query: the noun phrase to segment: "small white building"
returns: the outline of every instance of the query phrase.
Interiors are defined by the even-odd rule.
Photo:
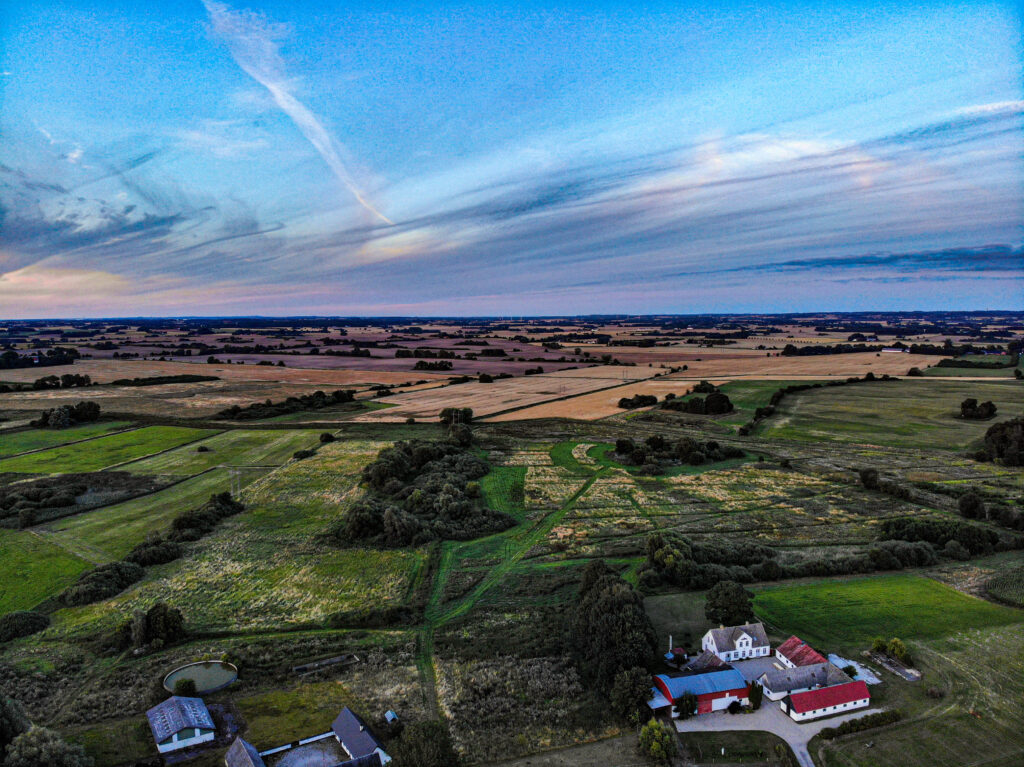
[[[724,627],[708,630],[702,640],[702,649],[712,653],[725,662],[758,657],[764,657],[770,655],[770,645],[763,625],[759,622],[730,627]]]
[[[201,698],[174,696],[148,710],[146,715],[159,752],[164,753],[184,749],[214,740],[215,736],[215,726],[209,711]]]
[[[792,636],[776,648],[775,656],[785,668],[793,668],[824,663],[828,660],[798,637]]]
[[[781,709],[795,721],[801,722],[844,713],[869,706],[870,696],[866,683],[862,681],[856,681],[789,695],[780,702]]]

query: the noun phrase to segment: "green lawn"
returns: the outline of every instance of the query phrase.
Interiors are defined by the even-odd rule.
[[[140,474],[160,474],[193,475],[217,465],[280,465],[288,461],[296,450],[313,448],[319,445],[319,430],[251,430],[239,429],[220,433],[198,442],[134,462],[124,467],[128,471]],[[204,452],[199,452],[199,446],[209,448]]]
[[[54,473],[98,471],[118,464],[147,456],[216,433],[211,430],[164,426],[151,426],[96,438],[85,444],[73,444],[29,454],[0,460],[0,472]]]
[[[90,562],[74,555],[29,531],[17,531],[0,528],[0,614],[16,610],[28,609],[59,592],[74,581],[80,573],[91,567]]]
[[[693,416],[693,418],[708,419],[715,423],[737,428],[752,419],[757,408],[768,405],[773,394],[779,389],[792,384],[812,384],[816,381],[797,380],[789,381],[741,380],[723,384],[718,388],[728,396],[734,407],[734,412],[717,416]],[[693,397],[704,397],[704,394],[695,394],[679,398],[685,400]]]
[[[496,466],[480,481],[486,503],[489,508],[504,512],[521,521],[524,515],[524,486],[527,468],[523,466]]]
[[[895,382],[886,382],[822,388],[788,395],[776,411],[756,432],[760,437],[815,442],[831,441],[942,449],[963,449],[982,437],[993,421],[972,421],[959,418],[960,403],[968,398],[994,402],[998,409],[997,421],[1019,414],[1024,408],[1024,387],[1013,381],[941,381],[922,378],[910,378]]]
[[[997,605],[964,594],[934,580],[916,575],[895,575],[782,586],[757,590],[754,602],[756,615],[783,634],[795,634],[826,651],[838,648],[863,649],[875,636],[894,637],[917,641],[936,638],[972,629],[1001,626],[1024,621],[1024,611]]]
[[[554,465],[562,468],[577,476],[587,476],[593,473],[593,468],[585,466],[578,461],[573,454],[573,450],[581,443],[573,441],[557,443],[550,449],[549,454]]]
[[[127,422],[120,421],[112,422],[106,421],[76,426],[65,429],[30,429],[3,435],[0,439],[0,457],[12,456],[29,451],[49,448],[81,440],[91,439],[130,426]]]

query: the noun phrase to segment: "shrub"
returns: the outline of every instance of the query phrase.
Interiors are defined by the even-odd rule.
[[[43,630],[51,623],[48,615],[31,611],[15,611],[0,616],[0,644],[18,638],[28,636]]]
[[[639,746],[642,752],[658,764],[670,764],[676,752],[675,740],[672,734],[664,724],[652,718],[642,728],[639,734]]]
[[[1005,466],[1019,466],[1024,465],[1024,415],[991,426],[987,431],[984,438],[984,455],[987,460],[1000,459]]]
[[[335,438],[333,434],[326,432],[320,434],[319,438],[320,444],[326,444],[335,441]]]
[[[197,687],[195,681],[191,679],[180,679],[175,682],[173,690],[174,696],[193,697],[197,695]]]
[[[307,449],[303,449],[294,452],[292,458],[297,461],[304,460],[311,457],[315,455],[315,451]]]
[[[828,727],[821,730],[818,734],[824,739],[830,740],[840,736],[890,724],[900,721],[902,715],[898,710],[892,709],[866,715],[862,717],[845,721],[835,727]]]
[[[112,562],[98,567],[81,575],[76,582],[59,595],[58,600],[68,606],[79,606],[109,598],[119,593],[130,585],[140,580],[144,572],[142,567],[132,562]]]
[[[92,767],[94,760],[87,756],[81,746],[69,744],[56,733],[49,729],[33,726],[29,730],[15,737],[7,748],[7,756],[4,767],[70,767]]]
[[[961,403],[961,417],[965,419],[982,420],[990,419],[996,415],[997,409],[993,402],[989,401],[979,404],[977,400],[973,398],[968,398]]]

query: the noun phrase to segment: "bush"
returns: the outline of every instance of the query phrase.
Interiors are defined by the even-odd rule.
[[[43,630],[50,625],[50,619],[48,615],[31,611],[15,611],[0,616],[0,644],[14,639],[31,635]]]
[[[3,767],[91,767],[95,763],[85,753],[81,746],[68,744],[57,733],[45,728],[34,726],[13,739],[7,749],[7,757]]]
[[[990,419],[996,415],[997,409],[993,402],[989,401],[979,404],[976,398],[968,398],[961,403],[961,417],[965,419],[982,420]]]
[[[333,434],[326,432],[320,434],[319,438],[320,444],[326,444],[335,441],[335,438]]]
[[[988,460],[1000,459],[1005,466],[1024,466],[1024,415],[991,426],[987,431],[984,438],[984,457]]]
[[[891,724],[901,720],[902,715],[898,710],[892,709],[865,715],[865,716],[843,722],[836,727],[828,727],[821,730],[818,734],[824,739],[830,740],[837,737]]]
[[[80,606],[112,597],[142,578],[144,571],[142,567],[132,562],[112,562],[98,567],[81,575],[75,583],[58,596],[58,600],[68,606]]]
[[[197,694],[197,687],[195,681],[191,679],[180,679],[175,682],[173,690],[173,694],[177,696],[188,697],[195,697]]]
[[[652,718],[642,728],[639,734],[639,746],[641,751],[658,764],[669,765],[676,752],[675,740],[672,734],[664,724]]]
[[[315,455],[315,451],[307,449],[303,449],[294,452],[292,456],[294,460],[298,461],[307,459]]]

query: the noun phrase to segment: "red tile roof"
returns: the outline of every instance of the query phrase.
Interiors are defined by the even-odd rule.
[[[792,709],[797,713],[805,713],[828,707],[871,698],[866,683],[862,681],[857,681],[794,694],[790,696]]]
[[[788,659],[796,666],[803,666],[827,662],[825,658],[808,645],[802,640],[795,636],[792,636],[777,648],[777,652]]]

